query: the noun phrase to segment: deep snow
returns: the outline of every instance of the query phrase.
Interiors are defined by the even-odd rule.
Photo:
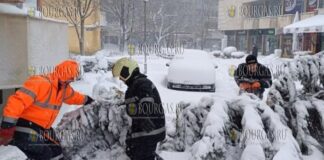
[[[233,65],[237,66],[239,64],[244,62],[244,58],[240,59],[226,59],[216,58],[212,60],[218,65],[218,69],[216,71],[216,92],[214,93],[191,92],[170,90],[166,86],[166,76],[169,68],[164,65],[170,61],[154,56],[150,56],[148,60],[148,77],[154,82],[160,93],[164,106],[166,114],[167,130],[170,134],[176,130],[174,123],[175,118],[176,120],[176,108],[178,103],[183,101],[184,102],[196,104],[204,97],[210,97],[216,102],[223,102],[231,100],[237,96],[239,90],[233,78],[229,73],[229,68]],[[85,73],[83,79],[83,80],[73,83],[73,88],[85,94],[93,95],[93,92],[100,92],[93,88],[98,88],[98,85],[107,85],[107,87],[114,86],[126,91],[126,87],[120,81],[113,79],[110,72],[105,73],[101,71],[97,73]],[[278,76],[283,70],[281,70],[284,62],[291,60],[289,59],[283,59],[279,58],[274,55],[264,57],[260,55],[259,61],[269,67],[275,75],[274,77]],[[7,147],[2,146],[0,149],[1,160],[24,159],[25,157],[21,152],[17,152],[16,148],[11,146]],[[167,160],[171,160],[175,159],[180,160],[187,160],[191,158],[189,151],[183,152],[177,152],[163,151],[160,155]],[[54,125],[55,126],[59,123],[64,113],[75,110],[78,106],[70,106],[64,105]],[[217,129],[219,123],[212,124],[213,120],[220,121],[220,120],[214,117],[207,117],[209,124],[210,122],[210,130]],[[305,159],[322,160],[323,156],[320,152],[317,152],[310,157],[304,157]],[[133,56],[134,59],[137,60],[140,65],[141,69],[143,69],[143,56]],[[247,147],[246,150],[259,151],[261,146],[257,145]],[[120,57],[105,57],[112,61],[116,60]],[[287,149],[280,150],[284,155]],[[104,54],[103,50],[100,54]],[[263,101],[265,102],[266,96]],[[103,83],[101,82],[106,82],[107,84]],[[244,151],[242,155],[245,155]],[[260,159],[264,159],[262,156]],[[207,129],[206,133],[208,133]]]

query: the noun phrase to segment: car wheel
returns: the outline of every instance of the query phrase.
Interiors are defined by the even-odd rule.
[[[171,87],[171,83],[167,83],[167,88],[169,89],[173,89]]]
[[[216,91],[215,84],[212,89],[211,88],[210,92],[215,92]]]

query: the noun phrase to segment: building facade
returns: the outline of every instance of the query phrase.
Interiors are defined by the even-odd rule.
[[[228,45],[237,47],[241,51],[251,52],[253,45],[257,46],[260,54],[266,55],[274,52],[275,49],[282,49],[284,56],[290,57],[292,54],[292,34],[283,34],[283,28],[288,25],[293,23],[297,11],[300,15],[300,20],[302,20],[319,14],[323,9],[324,4],[323,0],[219,0],[219,7],[219,29],[227,35]],[[314,53],[324,49],[321,40],[323,36],[323,33],[309,33],[299,36],[299,41],[303,44],[298,50],[310,51]]]
[[[85,24],[85,54],[87,55],[91,55],[102,49],[101,44],[101,16],[100,7],[97,7],[95,11],[86,19]],[[37,1],[38,4],[37,9],[41,13],[43,17],[52,18],[60,20],[64,20],[69,22],[69,20],[65,17],[63,15],[56,6],[51,4],[51,3],[55,3],[55,0],[25,0],[28,1]],[[68,44],[69,42],[69,51],[72,53],[80,53],[79,42],[78,38],[77,33],[73,24],[69,24],[68,33],[69,39]],[[76,12],[76,8],[72,6],[64,6],[66,10],[70,10],[72,14],[77,14]]]

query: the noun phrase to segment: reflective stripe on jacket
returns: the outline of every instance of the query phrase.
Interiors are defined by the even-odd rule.
[[[22,88],[9,98],[7,104],[4,109],[3,117],[3,122],[13,123],[15,124],[20,117],[24,119],[32,122],[48,130],[52,125],[58,114],[63,102],[69,104],[83,105],[86,101],[86,96],[79,93],[73,90],[69,84],[65,86],[59,86],[59,80],[56,76],[52,75],[46,76],[34,76],[29,78],[24,84]]]

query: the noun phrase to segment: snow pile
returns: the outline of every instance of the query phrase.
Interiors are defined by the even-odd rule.
[[[236,52],[232,52],[231,56],[232,58],[236,58],[239,59],[244,57],[245,56],[245,52],[238,51]]]
[[[84,72],[95,72],[102,71],[106,72],[111,70],[114,62],[113,62],[107,57],[103,54],[96,54],[96,56],[80,56],[74,57],[81,65],[83,69]]]
[[[228,47],[224,49],[223,52],[218,50],[216,50],[209,53],[215,57],[220,58],[234,58],[239,59],[244,57],[245,56],[245,52],[240,51],[236,51],[238,50],[234,47]]]
[[[299,56],[304,56],[308,55],[312,53],[311,51],[297,51],[293,53],[294,55]]]
[[[230,58],[232,54],[232,53],[237,51],[236,47],[230,46],[231,47],[227,47],[223,49],[223,53],[225,57]]]
[[[282,49],[275,49],[274,54],[275,56],[280,57],[282,56]]]
[[[131,120],[128,116],[125,110],[125,105],[121,105],[123,101],[124,96],[121,92],[114,88],[110,88],[105,94],[101,94],[101,99],[91,104],[69,113],[65,114],[63,118],[56,129],[57,134],[61,141],[65,156],[70,159],[78,160],[79,159],[101,159],[104,157],[109,157],[115,160],[127,160],[128,158],[125,153],[125,143],[127,132],[131,125]]]
[[[221,57],[223,55],[222,51],[218,50],[217,50],[210,52],[210,54],[216,57]]]

